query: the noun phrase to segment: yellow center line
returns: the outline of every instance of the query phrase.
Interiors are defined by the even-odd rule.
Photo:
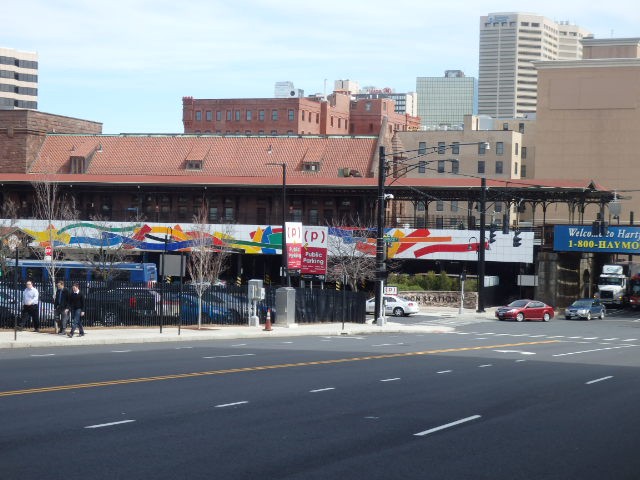
[[[365,356],[361,357],[345,358],[294,363],[269,365],[196,372],[114,380],[77,384],[44,387],[0,392],[0,397],[4,397],[40,393],[90,388],[149,382],[206,376],[279,369],[285,368],[335,364],[360,361],[429,355],[444,353],[459,352],[511,347],[558,343],[558,340],[544,340],[546,341],[525,342],[484,346],[449,348],[424,351]]]

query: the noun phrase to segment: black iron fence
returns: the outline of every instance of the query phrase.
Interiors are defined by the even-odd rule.
[[[247,286],[224,285],[207,287],[200,296],[195,287],[187,285],[157,283],[151,287],[140,283],[120,282],[94,282],[78,282],[85,299],[85,314],[82,325],[89,327],[175,326],[218,325],[247,325],[254,306],[249,302]],[[295,319],[299,323],[328,322],[350,322],[365,323],[365,297],[362,293],[327,290],[296,289]],[[16,286],[12,281],[0,281],[0,328],[12,328],[22,314],[22,293],[25,285]],[[40,299],[38,306],[41,328],[53,328],[56,314],[54,306],[54,294],[51,283],[36,284]],[[256,304],[255,314],[259,317],[260,323],[265,323],[268,314],[272,323],[277,323],[276,295],[277,287],[265,287],[265,298]]]

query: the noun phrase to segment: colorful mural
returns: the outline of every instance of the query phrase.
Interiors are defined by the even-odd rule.
[[[109,223],[85,222],[57,222],[53,224],[37,220],[18,220],[15,225],[32,239],[31,246],[47,247],[52,238],[54,247],[106,248],[124,248],[143,251],[187,251],[200,242],[220,247],[239,249],[248,254],[280,254],[282,245],[282,226],[271,226],[224,224],[207,225],[204,233],[201,225],[189,224],[136,223],[118,222]],[[479,246],[479,232],[471,230],[431,230],[427,229],[387,228],[384,233],[387,246],[387,258],[414,259],[475,260]],[[533,259],[533,232],[521,232],[522,246],[516,248],[512,246],[513,233],[497,235],[496,243],[489,244],[487,239],[485,255],[487,261],[532,263]],[[333,241],[356,243],[356,249],[364,254],[375,255],[376,241],[376,231],[369,229],[341,228],[329,227],[329,236]],[[0,225],[9,226],[5,219]]]

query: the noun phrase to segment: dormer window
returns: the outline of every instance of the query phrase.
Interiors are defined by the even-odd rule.
[[[186,163],[186,169],[189,170],[202,170],[203,168],[203,161],[201,160],[188,160]]]
[[[307,162],[303,163],[303,171],[308,172],[316,172],[320,170],[320,166],[319,162]]]
[[[86,161],[85,157],[70,157],[70,174],[81,174],[85,173],[86,169]]]

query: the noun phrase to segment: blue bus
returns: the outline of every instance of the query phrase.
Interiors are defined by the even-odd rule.
[[[115,280],[131,282],[157,282],[158,277],[157,266],[153,263],[140,263],[118,262],[106,265],[105,270],[109,270],[110,280]],[[96,268],[96,264],[76,261],[55,261],[56,279],[68,281],[84,281],[103,280]],[[49,281],[49,268],[52,262],[41,260],[23,259],[18,261],[18,278],[22,280],[30,279],[37,283]],[[8,261],[7,265],[8,269],[15,269],[15,263]]]

